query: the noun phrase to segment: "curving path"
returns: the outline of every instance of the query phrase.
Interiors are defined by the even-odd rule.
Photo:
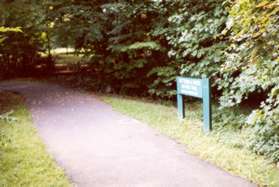
[[[47,147],[49,152],[53,155],[59,165],[65,169],[66,173],[71,179],[76,186],[87,187],[98,187],[115,186],[124,187],[128,186],[151,187],[204,187],[246,187],[254,185],[238,177],[233,176],[195,157],[185,153],[185,148],[164,136],[160,135],[146,125],[129,117],[123,115],[115,111],[109,106],[90,94],[65,88],[60,86],[48,83],[37,83],[25,81],[11,81],[0,84],[0,89],[12,90],[17,91],[25,95],[27,103],[32,113],[33,118],[39,133]]]

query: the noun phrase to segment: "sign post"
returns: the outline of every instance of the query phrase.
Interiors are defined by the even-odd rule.
[[[203,131],[207,133],[212,130],[212,124],[211,103],[211,99],[210,82],[208,78],[198,79],[181,77],[177,77],[176,82],[177,80],[177,99],[178,115],[180,119],[186,118],[185,117],[184,98],[185,94],[186,96],[190,96],[198,98],[201,98],[203,101]]]

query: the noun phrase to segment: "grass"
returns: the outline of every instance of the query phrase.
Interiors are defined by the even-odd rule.
[[[7,187],[21,186],[32,187],[40,186],[41,187],[58,187],[71,186],[70,182],[64,174],[63,170],[57,166],[55,162],[48,154],[32,123],[31,117],[23,103],[23,98],[16,94],[5,92],[0,92],[0,114],[9,111],[14,111],[12,117],[17,120],[8,122],[5,120],[0,120],[0,186]]]
[[[271,163],[263,157],[255,154],[249,151],[245,144],[247,141],[247,133],[249,133],[249,129],[238,130],[230,128],[219,128],[208,135],[203,134],[201,130],[201,105],[196,103],[188,104],[187,113],[187,119],[182,121],[178,120],[177,115],[176,108],[170,105],[164,105],[142,100],[122,97],[110,96],[102,96],[103,100],[113,106],[112,107],[121,112],[135,118],[148,124],[162,133],[174,139],[178,142],[184,144],[188,152],[212,163],[232,174],[245,178],[261,186],[270,186],[279,187],[279,170],[276,165]]]
[[[82,60],[82,57],[80,55],[70,54],[57,54],[54,56],[56,60],[55,63],[57,64],[68,65],[72,64],[76,64]]]

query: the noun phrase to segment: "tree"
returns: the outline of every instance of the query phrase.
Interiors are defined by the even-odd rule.
[[[1,1],[0,6],[0,12],[1,24],[2,28],[20,28],[21,32],[15,32],[11,31],[5,32],[1,32],[5,39],[1,43],[0,56],[1,54],[1,63],[2,69],[1,76],[23,75],[29,73],[35,63],[35,60],[38,56],[39,51],[43,50],[42,46],[41,33],[39,25],[39,21],[37,18],[40,13],[39,4],[37,4],[33,1],[25,1],[16,0],[12,1]]]

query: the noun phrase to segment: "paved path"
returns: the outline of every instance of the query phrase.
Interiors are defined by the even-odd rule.
[[[87,187],[104,187],[108,186],[131,187],[197,187],[231,187],[238,187],[255,186],[238,177],[232,176],[217,168],[186,153],[185,148],[166,137],[159,134],[145,125],[129,117],[123,115],[115,111],[108,105],[104,103],[94,96],[89,94],[64,88],[60,86],[46,83],[34,83],[23,81],[16,82],[9,82],[0,84],[0,89],[6,89],[15,90],[24,94],[27,98],[27,103],[32,113],[33,118],[37,126],[40,135],[47,146],[48,150],[54,157],[60,166],[64,168],[67,174],[76,186]]]

